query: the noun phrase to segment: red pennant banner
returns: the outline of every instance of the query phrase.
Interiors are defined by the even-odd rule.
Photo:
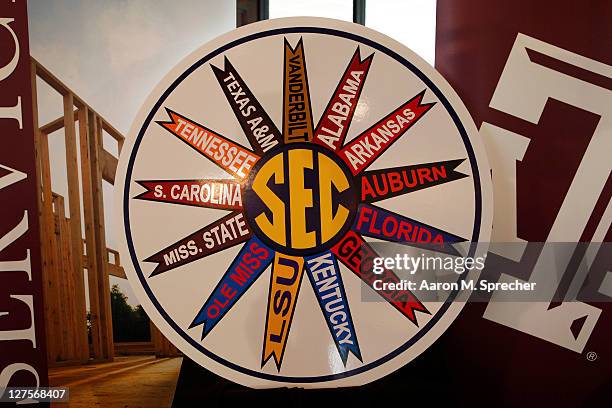
[[[166,122],[160,121],[156,122],[200,153],[212,161],[227,172],[241,179],[245,178],[259,158],[255,153],[244,147],[239,145],[209,129],[167,108],[165,109],[172,120]]]
[[[229,210],[237,210],[242,209],[242,187],[240,183],[234,180],[212,179],[202,179],[198,180],[182,180],[138,181],[136,182],[148,190],[135,197],[137,199],[157,202],[161,202],[186,205],[198,207],[213,208]]]
[[[383,169],[368,171],[362,173],[360,179],[361,192],[360,196],[362,202],[372,203],[405,194],[424,189],[467,177],[468,176],[455,170],[465,159],[453,160]]]
[[[354,175],[358,174],[365,169],[388,149],[395,141],[418,121],[436,103],[422,103],[425,90],[420,93],[394,110],[374,125],[353,140],[339,151],[339,155],[348,165]]]
[[[158,263],[156,267],[151,273],[151,277],[194,261],[247,241],[252,236],[242,212],[232,212],[226,216],[206,226],[175,243],[143,260],[146,262]]]
[[[362,237],[353,231],[349,231],[346,236],[333,247],[332,251],[338,258],[344,264],[369,286],[373,288],[374,281],[379,280],[386,282],[399,283],[400,279],[393,271],[386,269],[380,274],[373,273],[373,259],[378,256],[374,250],[364,241]],[[413,293],[407,290],[400,291],[376,291],[390,303],[401,313],[417,326],[416,311],[428,314],[430,313],[426,308],[416,297]]]
[[[358,46],[337,87],[328,104],[315,131],[315,137],[314,141],[335,151],[342,147],[351,122],[373,58],[374,54],[361,61],[360,50]]]

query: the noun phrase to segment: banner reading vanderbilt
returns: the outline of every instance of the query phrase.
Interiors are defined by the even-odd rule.
[[[456,289],[440,302],[424,301],[411,292],[372,292],[381,302],[362,302],[361,285],[372,286],[375,280],[400,281],[393,269],[373,274],[368,266],[377,255],[369,241],[392,241],[454,256],[477,256],[457,250],[464,243],[489,241],[491,229],[491,193],[489,167],[472,119],[452,89],[432,67],[400,44],[363,26],[331,20],[296,18],[257,23],[231,32],[198,49],[170,72],[149,97],[135,121],[120,160],[116,198],[126,272],[144,308],[164,334],[189,357],[219,375],[252,387],[302,386],[325,387],[365,384],[392,372],[418,356],[442,334],[459,313],[465,293]]]

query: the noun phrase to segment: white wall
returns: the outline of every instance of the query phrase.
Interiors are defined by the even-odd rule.
[[[136,113],[152,89],[166,73],[186,55],[211,39],[234,28],[236,19],[235,1],[201,0],[104,0],[29,0],[28,5],[31,54],[119,130],[126,134]],[[50,135],[52,190],[65,197],[68,215],[68,197],[65,170],[65,150],[63,130]],[[39,121],[41,125],[58,117],[62,112],[61,97],[39,81]],[[106,217],[107,245],[115,248],[115,227],[112,221],[112,188],[105,182],[104,193]],[[119,283],[123,292],[128,294],[130,303],[138,304],[125,279],[111,278],[112,283]],[[108,137],[104,139],[105,148],[116,154],[117,146]]]

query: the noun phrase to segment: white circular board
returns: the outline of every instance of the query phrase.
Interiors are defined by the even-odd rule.
[[[492,203],[489,169],[482,143],[467,110],[451,87],[430,65],[400,43],[360,25],[321,18],[291,18],[261,22],[234,30],[199,48],[177,65],[153,91],[137,116],[122,151],[117,176],[116,199],[122,258],[131,285],[149,316],[166,337],[190,358],[220,376],[251,387],[330,387],[362,385],[395,371],[427,349],[451,324],[465,303],[455,301],[464,294],[452,290],[444,301],[422,302],[411,292],[376,293],[370,287],[376,279],[393,282],[400,279],[393,270],[374,275],[370,264],[376,255],[369,242],[393,241],[448,250],[454,243],[488,241],[491,229]]]

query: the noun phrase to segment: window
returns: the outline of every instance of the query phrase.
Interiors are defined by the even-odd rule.
[[[436,0],[238,0],[238,14],[239,26],[258,19],[297,16],[313,16],[333,18],[348,21],[363,22],[365,19],[365,25],[384,34],[402,43],[417,53],[433,66],[435,57]],[[258,7],[258,13],[253,12],[249,18],[245,19],[246,11],[242,3],[250,3],[251,9]],[[241,18],[246,20],[241,23]]]
[[[300,16],[311,16],[333,18],[348,21],[353,21],[353,0],[269,0],[269,17],[274,18]]]
[[[371,0],[366,2],[366,11],[365,18],[366,26],[385,34],[402,43],[414,51],[432,65],[434,64],[435,52],[436,8],[436,0]]]

